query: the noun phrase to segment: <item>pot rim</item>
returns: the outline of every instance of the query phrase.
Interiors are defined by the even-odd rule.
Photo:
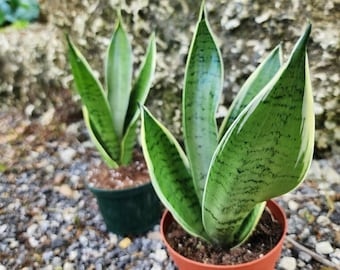
[[[205,266],[214,269],[241,269],[246,266],[249,267],[271,256],[276,250],[282,246],[287,232],[288,226],[286,215],[282,207],[278,203],[273,200],[268,200],[266,206],[271,209],[272,208],[277,209],[279,218],[275,219],[282,219],[282,226],[283,231],[279,241],[277,243],[271,250],[261,257],[252,261],[239,264],[231,265],[220,265],[208,264],[195,261],[185,257],[172,248],[166,239],[165,235],[164,226],[165,221],[168,215],[172,215],[168,209],[164,211],[161,221],[160,226],[161,235],[164,242],[166,246],[172,253],[176,253],[176,255],[184,261],[189,262],[194,266],[201,267]]]

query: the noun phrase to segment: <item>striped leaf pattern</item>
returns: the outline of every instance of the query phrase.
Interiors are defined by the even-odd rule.
[[[77,48],[73,44],[69,38],[67,38],[69,49],[69,58],[76,88],[88,113],[91,124],[96,131],[97,136],[96,140],[100,142],[108,155],[115,161],[119,160],[120,144],[115,132],[111,115],[111,111],[103,89],[100,83],[96,78],[86,60]]]
[[[115,168],[123,165],[127,165],[131,163],[133,152],[137,137],[136,131],[140,112],[138,108],[138,104],[143,105],[149,92],[155,69],[156,50],[155,35],[151,36],[145,58],[142,65],[132,91],[132,52],[127,33],[126,33],[122,24],[121,14],[119,12],[118,17],[118,21],[107,52],[105,64],[105,70],[106,90],[105,92],[101,84],[94,74],[86,60],[80,52],[67,36],[67,40],[69,47],[69,58],[76,87],[83,104],[83,110],[84,120],[89,132],[91,138],[103,159],[109,167]]]
[[[201,6],[200,19],[197,25],[193,40],[191,46],[187,63],[185,81],[183,93],[183,117],[184,139],[186,150],[191,167],[196,192],[200,201],[202,200],[206,176],[213,153],[217,146],[218,134],[215,116],[223,84],[223,69],[221,57],[208,25],[203,5]]]
[[[206,231],[210,238],[219,243],[230,247],[244,240],[239,238],[240,235],[248,235],[240,232],[242,224],[257,204],[288,192],[296,187],[303,179],[311,162],[314,142],[314,126],[313,103],[306,52],[306,46],[312,25],[308,25],[307,29],[296,45],[288,62],[277,72],[273,78],[253,100],[240,114],[222,139],[214,155],[209,172],[205,189],[203,204],[203,223]]]
[[[219,136],[222,137],[240,113],[265,86],[274,76],[282,65],[282,54],[281,47],[280,45],[275,48],[257,68],[245,82],[235,98],[229,109],[228,115],[225,118],[220,128]]]
[[[162,202],[171,212],[174,217],[183,227],[186,230],[193,235],[200,237],[204,239],[205,235],[202,223],[201,212],[201,208],[198,199],[194,190],[193,182],[190,174],[188,170],[188,162],[182,149],[170,132],[152,116],[148,110],[144,108],[142,114],[142,128],[141,133],[143,150],[146,161],[153,186],[158,196]]]
[[[140,72],[133,87],[130,98],[129,105],[125,121],[124,136],[121,143],[121,163],[124,165],[129,164],[132,158],[132,154],[133,150],[136,140],[137,135],[136,131],[137,125],[137,121],[140,115],[140,111],[138,107],[139,104],[144,104],[150,89],[156,65],[156,47],[155,36],[156,35],[152,34],[149,43],[145,58],[143,63],[142,63]]]

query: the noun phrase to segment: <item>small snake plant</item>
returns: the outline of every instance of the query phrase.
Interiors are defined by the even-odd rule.
[[[247,80],[234,101],[226,118],[218,129],[215,117],[223,85],[223,68],[221,56],[209,26],[203,2],[189,53],[186,66],[182,104],[182,120],[185,152],[170,132],[143,106],[142,111],[142,144],[153,185],[158,196],[179,224],[190,234],[212,243],[228,248],[238,246],[247,240],[254,230],[263,212],[267,200],[288,192],[295,188],[303,181],[312,160],[314,141],[314,124],[313,101],[306,48],[311,29],[310,23],[306,28],[305,32],[297,42],[287,62],[282,64],[281,55],[281,47],[277,46]]]
[[[120,13],[118,19],[107,53],[105,61],[105,75],[106,91],[95,75],[84,57],[71,41],[69,37],[67,37],[69,48],[69,58],[76,88],[81,98],[83,105],[82,109],[85,123],[87,127],[91,138],[97,148],[103,159],[109,167],[116,168],[122,165],[127,165],[131,163],[133,150],[137,137],[136,131],[138,119],[141,114],[137,104],[144,104],[150,88],[155,68],[156,48],[155,39],[154,35],[151,36],[145,58],[138,75],[132,87],[133,59],[132,51],[127,34],[123,26]]]

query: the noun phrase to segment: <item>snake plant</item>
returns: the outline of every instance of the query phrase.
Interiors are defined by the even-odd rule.
[[[123,25],[120,13],[110,44],[109,44],[105,61],[105,90],[84,57],[71,41],[69,37],[67,37],[69,48],[69,58],[76,88],[81,98],[84,120],[89,132],[90,136],[102,157],[109,167],[116,168],[122,165],[126,165],[130,163],[132,159],[132,153],[137,137],[136,131],[138,119],[141,114],[137,104],[144,104],[151,85],[151,83],[155,68],[156,47],[154,34],[151,36],[144,61],[141,66],[140,73],[132,86],[133,64],[133,58],[131,46],[126,32]]]
[[[246,81],[230,108],[229,113],[218,129],[215,116],[223,85],[223,68],[221,56],[208,22],[203,3],[188,55],[185,73],[182,106],[182,123],[185,151],[170,132],[151,113],[146,107],[142,107],[142,128],[141,133],[143,150],[156,193],[178,223],[190,234],[212,243],[228,248],[238,246],[247,240],[254,230],[264,210],[266,201],[295,189],[303,180],[312,160],[314,140],[314,124],[313,101],[306,48],[311,29],[310,23],[297,42],[287,62],[283,63],[280,44],[271,52]]]

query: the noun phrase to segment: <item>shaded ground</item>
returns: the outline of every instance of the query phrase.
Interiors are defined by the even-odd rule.
[[[19,110],[0,111],[0,269],[7,269],[170,269],[175,269],[167,254],[163,245],[159,238],[158,226],[144,236],[125,238],[106,232],[104,224],[92,195],[85,189],[83,181],[89,164],[99,158],[88,138],[84,125],[79,116],[69,117],[53,110],[47,112],[40,118],[30,122]],[[279,203],[284,207],[289,219],[289,237],[306,247],[312,254],[303,251],[290,241],[286,241],[281,260],[277,269],[335,269],[324,264],[331,263],[340,265],[340,179],[339,175],[340,161],[339,157],[334,157],[328,160],[314,160],[307,180],[295,191],[279,199]],[[325,263],[320,263],[310,256],[314,254],[325,259]]]

